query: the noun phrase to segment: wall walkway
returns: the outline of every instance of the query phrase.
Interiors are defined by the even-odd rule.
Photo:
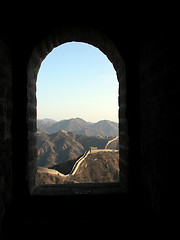
[[[113,139],[109,141],[108,142],[105,147],[106,150],[108,146],[111,142],[112,142],[117,140],[119,137],[118,135],[117,137],[116,137]]]
[[[68,175],[75,175],[75,174],[77,171],[81,163],[86,159],[89,154],[92,154],[100,152],[117,152],[120,150],[108,149],[91,149],[87,151],[83,154],[83,156],[78,159],[74,165],[71,171]]]

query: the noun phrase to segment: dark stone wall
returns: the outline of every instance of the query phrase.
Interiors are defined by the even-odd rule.
[[[174,203],[175,183],[170,176],[176,173],[178,158],[180,112],[178,102],[180,89],[179,80],[180,58],[178,29],[178,15],[174,14],[177,18],[166,18],[171,15],[168,7],[168,15],[162,11],[156,12],[141,8],[125,11],[122,6],[119,14],[119,8],[100,13],[88,10],[89,14],[85,12],[77,11],[68,12],[68,17],[60,16],[59,12],[50,18],[43,11],[42,14],[29,11],[30,16],[24,12],[19,12],[18,18],[10,12],[6,14],[6,19],[13,19],[7,22],[3,21],[0,30],[0,233],[0,238],[9,239],[13,230],[15,235],[19,236],[19,225],[24,230],[31,231],[33,238],[36,231],[46,227],[51,228],[55,226],[63,231],[63,227],[67,225],[75,231],[80,221],[85,228],[88,220],[93,218],[97,227],[99,223],[106,225],[114,219],[120,217],[115,225],[117,230],[121,226],[121,232],[128,232],[129,227],[137,232],[139,227],[147,229],[151,232],[156,222],[158,229],[161,220],[168,225],[168,214],[173,214],[172,207]],[[121,82],[119,86],[125,86],[125,91],[120,92],[119,100],[121,105],[120,114],[120,161],[123,172],[121,181],[128,186],[128,191],[114,195],[86,196],[76,196],[39,197],[30,195],[29,185],[34,181],[29,175],[29,169],[34,169],[33,159],[36,155],[36,149],[28,143],[36,141],[35,108],[35,85],[27,78],[29,73],[32,77],[36,70],[28,73],[28,64],[35,48],[38,53],[33,62],[39,64],[44,56],[42,48],[36,49],[38,45],[52,33],[51,41],[44,41],[46,51],[58,44],[57,40],[66,27],[72,26],[72,22],[76,27],[82,24],[99,32],[111,40],[121,55],[125,65],[124,72],[127,78]],[[71,36],[77,37],[72,28]],[[66,209],[66,214],[62,214],[63,210]],[[58,28],[59,35],[55,34]],[[152,216],[154,221],[149,221]],[[140,222],[136,219],[140,216]],[[21,234],[22,240],[25,235]]]
[[[171,210],[167,207],[169,206],[171,196],[170,192],[174,185],[171,181],[171,175],[176,171],[171,171],[173,162],[177,159],[178,133],[178,118],[179,106],[178,102],[179,94],[179,73],[180,75],[179,62],[177,56],[179,53],[179,47],[177,47],[177,41],[178,37],[173,28],[169,32],[160,30],[147,35],[140,51],[139,73],[140,87],[140,136],[141,158],[141,165],[142,171],[141,178],[145,201],[155,210],[162,214]]]
[[[12,123],[12,113],[13,109],[12,98],[12,83],[11,60],[11,56],[9,51],[6,45],[0,40],[0,238],[1,236],[1,232],[2,220],[5,214],[5,207],[11,202],[12,196],[12,131],[11,127]]]

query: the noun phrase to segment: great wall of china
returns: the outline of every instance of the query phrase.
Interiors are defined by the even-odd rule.
[[[83,154],[84,155],[80,157],[76,162],[73,167],[71,171],[68,175],[75,175],[75,174],[77,171],[81,163],[86,159],[89,154],[92,154],[100,152],[117,152],[120,150],[108,149],[107,150],[108,145],[112,142],[118,139],[119,138],[118,136],[113,139],[109,141],[108,142],[106,145],[104,149],[91,148]]]
[[[65,175],[57,171],[58,170],[50,169],[46,168],[38,167],[38,171],[45,172],[52,174],[58,175],[60,176],[64,176],[66,177],[71,175],[75,175],[75,174],[77,171],[81,163],[86,159],[89,154],[94,154],[100,152],[119,152],[119,150],[111,149],[107,149],[108,145],[112,142],[118,139],[120,137],[115,137],[115,138],[109,141],[108,142],[105,147],[104,149],[100,149],[94,148],[93,147],[88,150],[78,159],[77,160],[74,165],[70,173]]]
[[[94,154],[100,152],[117,152],[120,150],[108,149],[90,149],[84,153],[83,156],[78,159],[74,165],[71,171],[68,175],[74,175],[78,169],[81,163],[86,159],[89,154]]]

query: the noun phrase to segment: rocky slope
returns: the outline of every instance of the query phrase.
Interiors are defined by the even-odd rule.
[[[82,163],[79,167],[75,175],[67,175],[57,174],[57,171],[54,172],[54,174],[47,171],[42,172],[44,171],[38,169],[36,178],[37,182],[37,184],[54,184],[75,183],[93,183],[118,182],[119,180],[119,153],[117,152],[98,152],[100,153],[90,154],[88,156]],[[57,170],[58,166],[56,166]]]
[[[80,157],[83,153],[89,149],[89,147],[96,147],[101,149],[104,148],[108,141],[112,139],[112,137],[100,137],[96,136],[90,137],[86,136],[78,135],[74,133],[65,131],[64,130],[60,130],[59,132],[52,134],[48,134],[44,131],[38,131],[37,135],[38,137],[38,142],[37,140],[38,148],[38,158],[37,165],[43,167],[50,167],[57,164],[61,163],[65,163],[68,161],[73,160],[73,161]]]

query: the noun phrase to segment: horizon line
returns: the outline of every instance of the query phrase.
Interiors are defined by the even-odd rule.
[[[37,118],[37,120],[42,120],[47,119],[52,120],[57,122],[73,119],[81,119],[87,122],[94,123],[96,123],[100,121],[109,121],[117,123],[120,121],[116,121],[107,119],[101,119],[95,122],[89,121],[90,120],[87,121],[80,117],[74,117],[58,120],[54,120],[53,118],[47,117],[43,117],[45,118],[39,118],[41,119]]]

